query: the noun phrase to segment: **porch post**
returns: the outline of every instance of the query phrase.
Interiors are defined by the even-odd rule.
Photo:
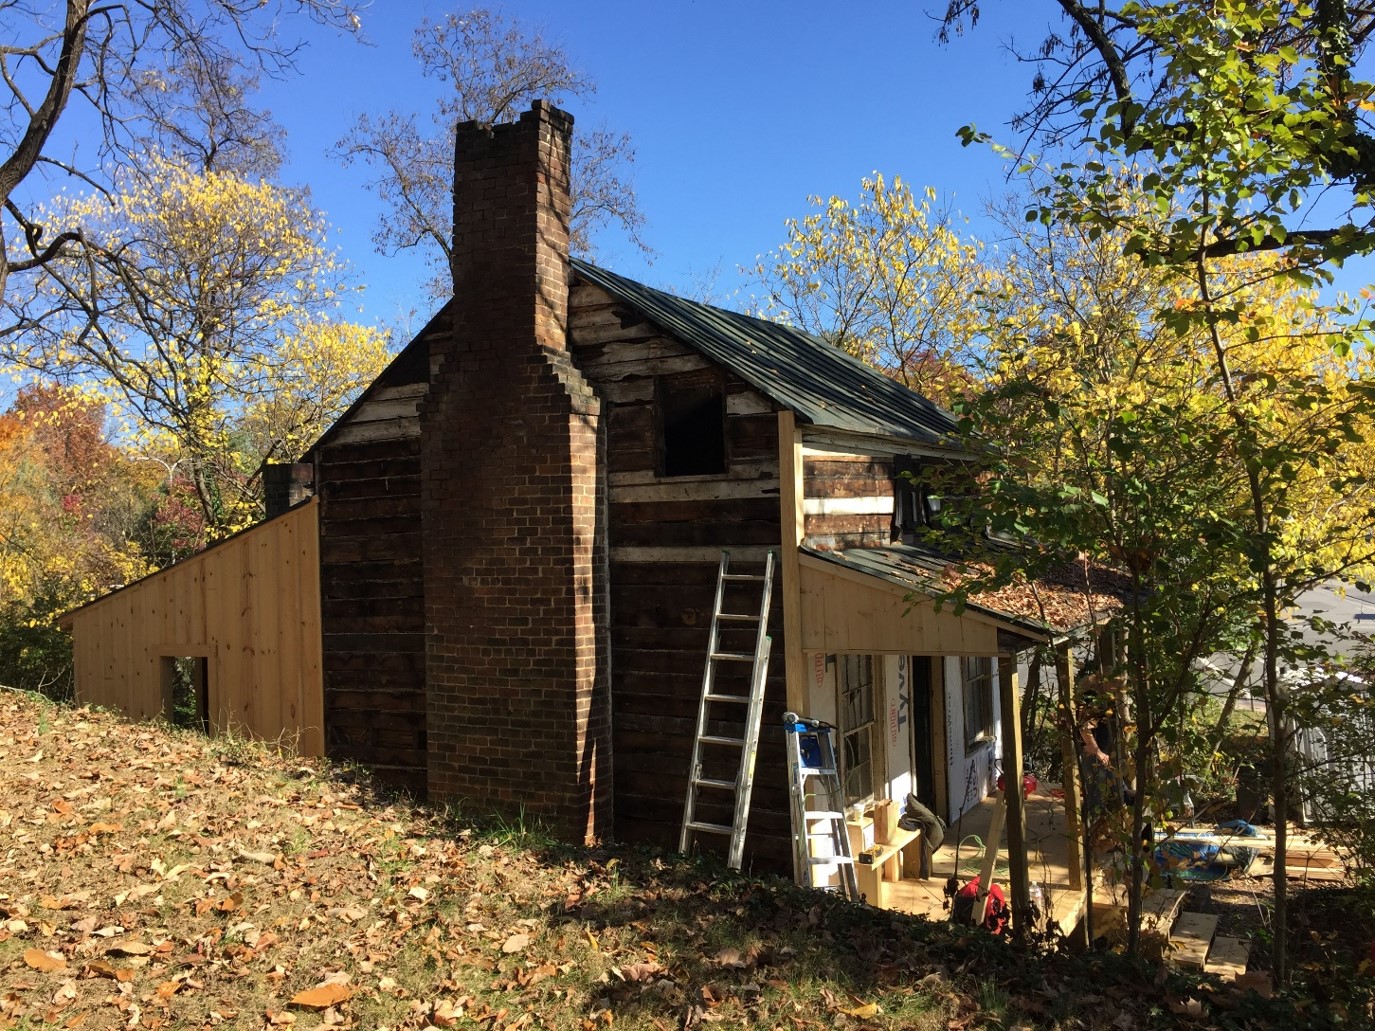
[[[1029,868],[1026,844],[1025,809],[1022,778],[1023,759],[1019,697],[1015,655],[999,654],[998,659],[998,677],[1002,727],[1004,789],[1007,811],[1007,838],[1014,937],[1021,939],[1025,936],[1030,924],[1030,893]]]
[[[804,715],[810,712],[805,676],[802,636],[799,553],[804,534],[804,485],[801,441],[792,410],[784,409],[778,412],[778,432],[780,491],[781,552],[780,559],[783,600],[783,637],[786,697],[787,709]]]
[[[1075,671],[1069,643],[1065,642],[1055,648],[1055,655],[1058,690],[1059,725],[1062,755],[1062,779],[1066,832],[1069,843],[1068,858],[1069,884],[1074,891],[1082,890],[1084,886],[1084,873],[1080,803],[1079,746],[1077,738],[1076,702],[1074,679]]]

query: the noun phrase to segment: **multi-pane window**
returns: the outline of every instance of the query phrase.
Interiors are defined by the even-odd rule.
[[[993,693],[993,663],[991,657],[967,657],[962,660],[962,670],[966,747],[971,750],[992,739],[994,730]]]
[[[847,805],[865,802],[873,797],[875,705],[874,663],[872,656],[858,655],[837,655],[837,680],[841,767]]]

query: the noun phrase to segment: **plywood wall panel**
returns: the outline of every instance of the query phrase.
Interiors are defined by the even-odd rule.
[[[67,620],[73,635],[78,700],[122,710],[134,718],[151,719],[163,714],[162,659],[195,656],[207,658],[211,726],[293,746],[304,755],[323,754],[317,503],[313,501],[220,543],[211,549],[72,613]]]

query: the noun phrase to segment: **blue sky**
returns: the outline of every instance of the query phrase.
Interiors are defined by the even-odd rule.
[[[1054,0],[985,0],[979,27],[943,47],[936,42],[936,18],[947,0],[875,0],[846,7],[840,0],[636,0],[515,0],[495,8],[563,44],[574,65],[600,85],[596,97],[568,104],[579,126],[629,132],[638,154],[633,173],[652,257],[611,229],[597,238],[594,260],[625,275],[737,307],[749,306],[748,281],[738,270],[785,240],[785,219],[806,214],[808,195],[856,197],[861,178],[875,171],[903,177],[914,189],[930,185],[971,219],[971,231],[990,244],[999,230],[981,215],[986,204],[1011,192],[1006,165],[986,147],[961,147],[955,131],[968,122],[1015,143],[1006,121],[1023,106],[1034,69],[1017,61],[1006,44],[1033,50],[1050,29],[1065,31]],[[425,16],[435,19],[477,0],[373,0],[362,12],[366,44],[295,18],[282,31],[306,39],[295,77],[264,81],[261,99],[288,132],[285,182],[308,185],[333,226],[331,241],[365,287],[353,318],[397,329],[400,343],[426,320],[431,306],[422,289],[428,275],[419,254],[378,255],[371,240],[380,210],[365,166],[344,167],[330,151],[363,113],[434,110],[443,84],[423,78],[410,50],[413,31]],[[1375,263],[1362,258],[1338,273],[1338,287],[1353,293],[1375,280]],[[66,112],[67,147],[95,137],[80,104]],[[39,176],[28,187],[36,194],[74,184]]]
[[[593,101],[569,105],[578,124],[630,132],[638,153],[633,174],[655,257],[647,258],[617,233],[608,231],[597,240],[596,261],[642,281],[728,297],[742,285],[737,269],[784,240],[784,219],[803,215],[808,194],[856,196],[860,178],[876,170],[936,189],[974,216],[987,198],[1007,192],[1003,164],[984,148],[962,148],[954,133],[967,121],[998,131],[1024,98],[1032,70],[1004,52],[1003,41],[1039,43],[1053,14],[1051,4],[992,0],[976,32],[941,48],[921,3],[879,1],[849,7],[833,2],[754,0],[669,0],[659,3],[589,0],[580,4],[528,0],[498,8],[562,42],[576,65],[599,84]],[[296,79],[266,85],[265,102],[288,130],[291,162],[283,177],[307,184],[335,226],[334,242],[366,283],[363,318],[417,329],[424,319],[423,269],[417,258],[379,256],[370,243],[378,209],[363,167],[342,168],[327,152],[362,113],[397,108],[428,112],[441,85],[423,78],[409,51],[412,31],[424,15],[437,19],[456,5],[426,0],[376,0],[363,18],[370,47],[313,30]]]

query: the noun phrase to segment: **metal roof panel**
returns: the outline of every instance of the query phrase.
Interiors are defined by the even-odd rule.
[[[575,258],[571,266],[578,277],[595,284],[669,334],[727,368],[780,405],[793,411],[801,422],[844,430],[910,439],[928,444],[949,444],[956,427],[952,416],[940,407],[822,339],[798,329],[681,298],[628,279]]]

